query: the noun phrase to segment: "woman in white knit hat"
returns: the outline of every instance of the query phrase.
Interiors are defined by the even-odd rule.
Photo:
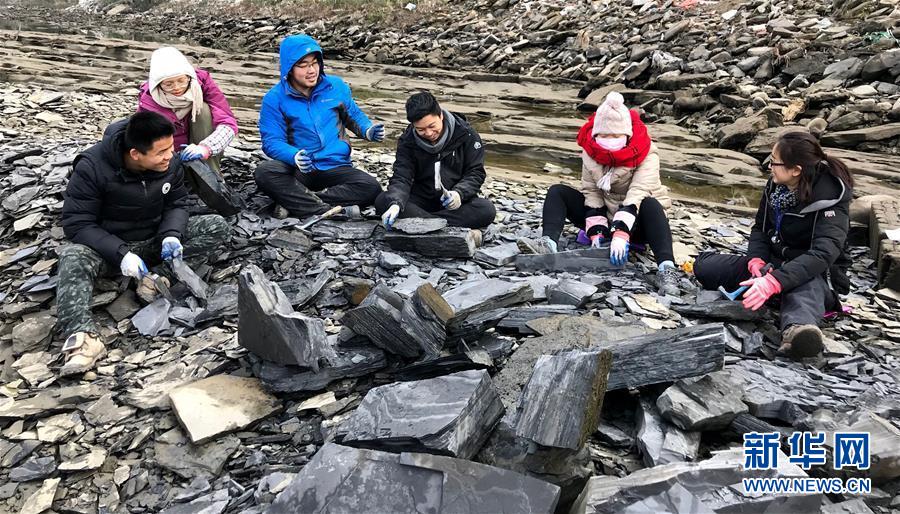
[[[679,295],[677,271],[675,267],[671,230],[664,210],[671,204],[666,187],[661,184],[659,157],[645,125],[636,111],[626,108],[621,93],[611,92],[579,132],[577,140],[582,149],[583,172],[580,191],[563,184],[554,185],[548,191],[543,208],[543,236],[536,240],[521,238],[518,243],[522,253],[554,253],[557,247],[566,219],[585,231],[593,247],[610,246],[610,260],[615,266],[627,262],[631,242],[649,243],[658,264],[657,284],[661,293]]]
[[[213,169],[219,170],[219,158],[237,133],[237,122],[224,95],[207,71],[194,68],[180,51],[173,47],[162,47],[151,53],[149,81],[141,84],[138,111],[152,111],[165,116],[176,127],[175,148],[183,148],[181,156],[183,161],[205,159]]]

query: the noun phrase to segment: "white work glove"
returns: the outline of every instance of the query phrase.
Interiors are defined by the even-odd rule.
[[[163,239],[161,249],[161,258],[164,260],[170,260],[174,258],[181,258],[183,254],[183,247],[178,238],[170,236]]]
[[[382,218],[382,223],[386,229],[390,229],[397,218],[400,212],[400,208],[398,204],[393,204],[383,213]]]
[[[128,252],[123,258],[120,264],[120,270],[122,275],[135,278],[139,280],[148,273],[148,268],[142,259],[132,252]]]
[[[447,192],[442,198],[442,204],[446,209],[450,210],[454,210],[458,209],[461,205],[461,197],[459,193],[453,190]]]

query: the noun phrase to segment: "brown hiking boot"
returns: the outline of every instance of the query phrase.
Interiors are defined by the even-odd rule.
[[[779,349],[779,353],[786,354],[795,359],[808,358],[814,357],[823,351],[824,347],[823,340],[823,335],[820,329],[814,325],[791,325],[784,330],[782,334],[782,344]]]
[[[79,332],[70,336],[66,341],[63,347],[63,351],[68,354],[67,359],[65,363],[60,370],[60,377],[84,373],[94,368],[98,360],[106,355],[106,348],[100,337],[94,334],[83,332]]]

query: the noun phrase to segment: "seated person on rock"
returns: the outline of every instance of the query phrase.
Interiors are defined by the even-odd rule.
[[[750,286],[743,296],[743,306],[756,311],[772,298],[780,295],[780,325],[782,332],[781,353],[797,358],[815,357],[823,348],[823,336],[818,326],[826,311],[841,311],[838,294],[848,294],[850,285],[845,272],[850,262],[845,253],[849,222],[849,205],[852,197],[853,177],[843,162],[825,154],[818,141],[809,133],[797,131],[783,134],[773,148],[769,166],[772,175],[764,190],[751,232],[747,255],[729,255],[704,252],[699,255],[694,265],[695,276],[704,288],[714,290],[721,286],[730,292],[741,286]]]
[[[174,142],[176,151],[181,151],[181,161],[204,159],[212,169],[219,171],[221,156],[238,132],[236,119],[224,95],[207,71],[194,68],[180,51],[172,47],[162,47],[151,53],[149,80],[141,85],[137,112],[151,111],[162,115],[175,126]]]
[[[381,142],[384,138],[384,125],[372,123],[357,105],[347,84],[339,77],[325,73],[322,49],[315,40],[305,34],[285,37],[280,46],[280,82],[270,89],[263,99],[259,119],[263,153],[273,159],[259,164],[255,172],[255,180],[259,189],[277,203],[275,217],[291,216],[302,218],[326,212],[333,206],[365,208],[373,204],[382,189],[376,178],[352,166],[350,144],[346,136],[346,129],[370,141]]]
[[[485,228],[494,221],[496,211],[490,200],[477,197],[486,177],[484,165],[484,149],[480,136],[463,117],[443,109],[430,92],[420,92],[411,96],[406,103],[407,118],[410,123],[398,141],[393,173],[386,192],[380,195],[376,201],[376,208],[386,228],[390,228],[397,218],[445,218],[449,225],[477,229]]]
[[[625,107],[622,94],[611,91],[579,132],[577,140],[582,150],[582,181],[580,191],[566,185],[558,184],[550,187],[543,205],[543,236],[536,240],[520,237],[518,244],[522,253],[555,253],[566,219],[584,230],[594,248],[609,244],[612,264],[619,265],[627,262],[631,242],[649,243],[658,264],[656,281],[661,293],[679,295],[678,274],[675,267],[672,236],[665,209],[671,205],[667,189],[660,181],[660,162],[656,147],[638,113]]]
[[[178,158],[173,158],[175,127],[164,116],[151,112],[141,112],[109,125],[102,140],[75,158],[73,172],[67,186],[62,215],[62,228],[70,243],[59,252],[58,312],[59,326],[69,346],[74,344],[61,371],[62,376],[89,371],[106,352],[98,324],[91,317],[91,304],[94,282],[99,276],[120,274],[140,280],[148,274],[148,266],[175,258],[204,259],[221,248],[229,237],[230,226],[220,215],[188,216],[183,167]]]

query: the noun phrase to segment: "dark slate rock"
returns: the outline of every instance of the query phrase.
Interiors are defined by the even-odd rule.
[[[494,366],[493,358],[488,351],[480,348],[474,348],[469,350],[415,363],[400,369],[392,376],[398,380],[407,381],[422,380],[441,376],[462,371],[471,370],[488,369]]]
[[[106,306],[106,310],[115,321],[118,322],[133,315],[141,309],[140,305],[137,301],[135,292],[131,289],[126,289],[110,304]]]
[[[666,495],[678,498],[673,502],[675,509],[662,511],[699,513],[714,512],[819,512],[823,499],[822,494],[814,493],[804,495],[786,494],[744,495],[736,484],[740,485],[742,479],[756,477],[787,477],[808,478],[807,474],[797,466],[787,462],[787,456],[778,451],[778,469],[754,471],[743,469],[744,457],[742,448],[734,448],[717,453],[710,459],[694,463],[678,462],[639,470],[624,477],[599,476],[591,478],[570,511],[573,514],[601,514],[651,512],[660,512],[655,503],[646,501],[651,498],[659,500]],[[681,485],[684,489],[673,489],[673,485]]]
[[[15,466],[27,457],[41,444],[40,441],[30,440],[16,443],[0,439],[0,468],[9,468]]]
[[[186,181],[190,184],[191,188],[204,203],[221,215],[227,217],[239,213],[245,206],[242,197],[229,186],[223,177],[211,169],[205,161],[195,160],[184,163]]]
[[[328,443],[322,447],[285,490],[278,495],[268,510],[269,514],[345,512],[357,512],[363,504],[367,512],[405,512],[455,514],[480,512],[553,513],[558,502],[559,490],[554,486],[520,474],[460,459],[413,453],[392,454],[373,450],[364,450]]]
[[[354,240],[354,241],[371,238],[379,223],[375,221],[343,221],[323,220],[310,227],[310,231],[314,238],[332,240]]]
[[[416,339],[406,330],[402,321],[402,311],[404,307],[404,300],[384,284],[378,284],[358,307],[348,310],[342,319],[342,324],[358,334],[367,336],[375,345],[391,353],[410,358],[418,356],[422,351],[422,347]]]
[[[379,253],[378,260],[378,264],[383,268],[390,271],[395,271],[409,266],[409,262],[400,255],[390,252],[383,251]]]
[[[192,294],[199,299],[206,300],[208,293],[208,285],[191,269],[189,265],[185,263],[183,259],[172,259],[171,266],[173,272],[180,282],[185,285]]]
[[[448,339],[448,324],[452,319],[454,315],[453,309],[448,303],[435,289],[431,283],[427,282],[418,287],[414,293],[403,303],[401,314],[401,320],[403,328],[414,340],[418,342],[427,358],[437,358]]]
[[[700,377],[689,378],[680,380],[665,390],[657,399],[657,406],[662,416],[684,430],[699,431],[720,430],[729,425],[736,415],[749,411],[742,400],[742,384],[733,378],[728,371],[719,371]]]
[[[288,228],[278,229],[273,232],[267,237],[266,242],[273,247],[289,250],[300,253],[306,253],[316,244],[308,238],[303,232]]]
[[[164,298],[159,298],[152,303],[146,306],[135,314],[131,320],[133,326],[137,329],[139,333],[145,336],[155,336],[164,331],[170,328],[169,318],[170,302]]]
[[[206,307],[202,313],[196,317],[195,322],[201,323],[218,319],[227,316],[234,316],[238,314],[238,287],[232,284],[227,284],[218,288],[208,297]]]
[[[436,218],[401,218],[396,220],[392,227],[392,230],[406,234],[415,235],[425,234],[439,231],[447,227],[448,223],[446,219],[434,217]]]
[[[443,297],[454,311],[454,321],[460,321],[475,313],[487,311],[511,306],[531,300],[534,296],[530,284],[519,282],[511,282],[499,279],[488,279],[486,280],[476,280],[465,282],[444,293]]]
[[[190,479],[199,477],[211,480],[221,473],[228,459],[241,445],[240,440],[232,435],[225,436],[213,441],[197,445],[191,443],[181,432],[177,427],[156,437],[154,447],[154,452],[157,463],[161,466],[185,479]]]
[[[662,464],[692,460],[698,455],[701,432],[687,432],[665,422],[654,404],[646,398],[642,398],[636,413],[636,426],[637,432],[636,439],[638,450],[642,457],[645,465],[650,467]]]
[[[673,304],[670,308],[680,314],[694,318],[704,318],[716,320],[733,321],[752,321],[762,319],[767,313],[767,308],[762,308],[756,311],[749,310],[744,308],[740,299],[733,301],[724,298],[704,303],[684,304]]]
[[[665,330],[627,340],[606,342],[590,348],[593,352],[608,348],[613,354],[613,363],[607,386],[608,390],[639,387],[664,382],[668,382],[683,378],[703,375],[721,369],[724,363],[725,344],[725,330],[723,325],[715,323],[669,330]]]
[[[517,255],[521,253],[516,242],[512,242],[499,245],[488,247],[478,249],[473,257],[475,261],[497,267],[504,266],[514,261]]]
[[[554,355],[545,355],[539,358],[532,374],[522,393],[515,415],[514,425],[516,436],[528,439],[542,446],[578,450],[584,445],[591,433],[595,430],[606,389],[606,383],[613,355],[609,351],[597,352],[570,351]]]
[[[254,367],[254,374],[262,381],[264,386],[271,391],[278,393],[295,393],[317,391],[322,390],[332,382],[346,378],[354,378],[367,375],[385,367],[387,362],[384,352],[377,348],[364,347],[358,348],[337,349],[327,357],[327,364],[322,364],[317,372],[294,366],[285,366],[266,361],[260,361]]]
[[[262,358],[281,364],[307,367],[317,370],[321,358],[326,356],[327,341],[322,320],[307,317],[294,311],[290,303],[278,286],[266,279],[262,271],[254,265],[247,265],[241,272],[239,282],[239,321],[238,338],[239,344]]]
[[[552,304],[560,304],[571,305],[577,308],[581,308],[596,291],[598,287],[575,280],[564,279],[547,288],[548,302]]]
[[[21,466],[12,468],[9,473],[9,480],[16,482],[25,482],[35,480],[40,480],[48,477],[56,471],[57,463],[52,455],[47,457],[33,457],[24,462]]]
[[[475,251],[475,242],[471,229],[456,227],[447,227],[436,232],[431,232],[423,234],[410,234],[393,230],[386,233],[383,240],[391,248],[398,251],[414,252],[426,256],[446,258],[471,258]]]
[[[610,261],[608,248],[592,248],[539,255],[522,254],[516,257],[515,264],[518,271],[538,272],[545,271],[566,272],[601,271],[625,268],[623,266],[615,266]]]
[[[279,282],[278,285],[295,309],[300,309],[319,295],[328,283],[334,280],[335,276],[334,272],[330,270],[324,270],[318,274],[314,280],[302,279],[291,281]]]
[[[360,405],[340,429],[345,433],[343,444],[396,451],[416,451],[433,452],[468,459],[476,454],[503,413],[503,406],[486,370],[469,370],[431,379],[412,382],[402,382],[376,387],[368,392]]]

